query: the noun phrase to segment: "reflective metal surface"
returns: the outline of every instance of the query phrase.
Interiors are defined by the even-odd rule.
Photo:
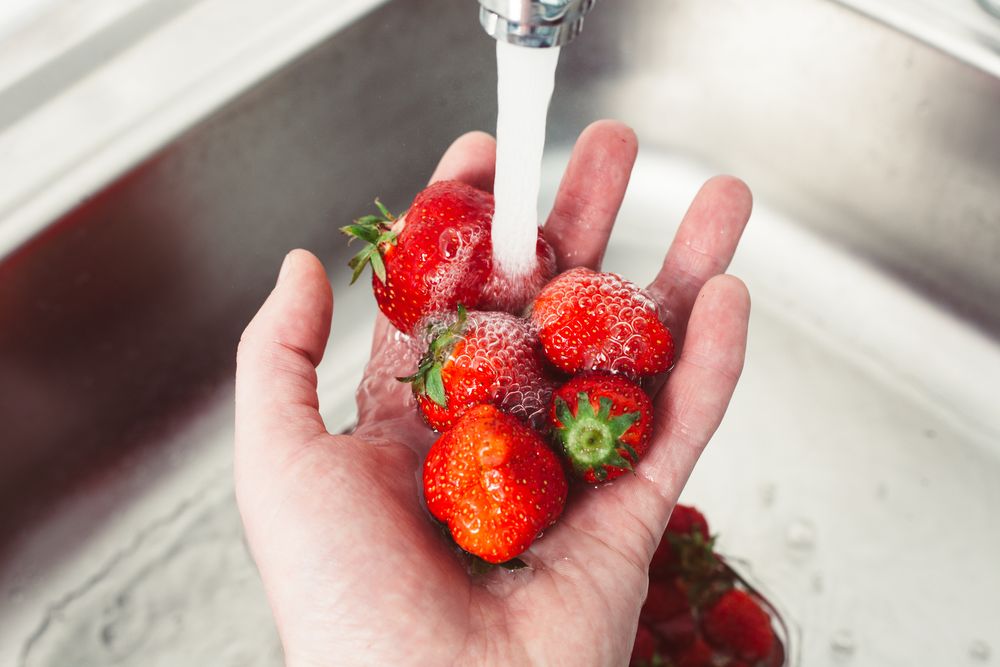
[[[543,48],[564,46],[576,38],[582,29],[585,16],[597,0],[480,0],[480,22],[486,33],[495,39],[531,48]]]
[[[994,399],[1000,355],[1000,82],[985,69],[829,0],[615,1],[590,12],[583,35],[562,53],[549,124],[548,193],[553,189],[570,143],[592,119],[617,116],[637,128],[643,151],[607,264],[639,280],[649,278],[698,180],[720,170],[743,176],[757,193],[757,212],[734,270],[747,279],[756,302],[747,372],[728,418],[691,482],[688,499],[707,508],[728,554],[746,559],[802,631],[802,664],[961,664],[975,649],[1000,650],[996,563],[1000,558],[1000,429]],[[331,429],[350,423],[352,394],[374,306],[363,289],[347,290],[347,250],[335,229],[381,197],[392,208],[403,208],[454,135],[495,123],[494,43],[485,37],[467,0],[448,0],[448,11],[422,3],[350,3],[350,26],[305,2],[277,36],[261,32],[186,86],[163,77],[171,98],[118,118],[139,96],[99,104],[110,69],[135,80],[146,39],[70,87],[88,98],[46,97],[0,133],[4,189],[0,198],[0,663],[28,665],[279,664],[280,657],[263,598],[243,545],[230,494],[231,378],[238,334],[269,290],[284,252],[303,245],[327,261],[338,297],[333,337],[320,377],[324,414]],[[224,26],[224,0],[204,0],[150,33],[176,48],[179,25],[207,31],[192,51]],[[55,109],[75,103],[62,135]],[[948,627],[947,636],[927,637],[925,627]]]

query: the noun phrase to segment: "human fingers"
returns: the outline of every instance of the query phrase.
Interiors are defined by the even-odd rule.
[[[332,292],[323,266],[315,256],[304,250],[294,250],[284,259],[276,286],[244,332],[238,347],[236,381],[236,451],[238,460],[266,466],[276,458],[294,455],[293,449],[326,431],[318,410],[316,367],[322,358],[330,330],[333,304]]]
[[[744,182],[732,176],[718,176],[706,182],[698,192],[679,227],[658,274],[647,289],[664,310],[664,319],[679,345],[684,340],[688,319],[700,290],[709,279],[724,272],[731,261],[752,209],[752,195]]]
[[[625,193],[638,148],[636,135],[632,129],[618,121],[600,120],[587,127],[577,141],[557,193],[553,208],[544,227],[546,238],[555,250],[559,271],[581,266],[599,269],[614,222]]]
[[[458,180],[488,192],[492,192],[495,172],[496,156],[496,141],[491,135],[480,131],[473,131],[458,137],[444,153],[430,179],[430,183],[443,180]]]

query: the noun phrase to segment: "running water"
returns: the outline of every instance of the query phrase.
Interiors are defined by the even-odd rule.
[[[494,185],[495,207],[492,229],[492,241],[495,265],[511,279],[530,275],[536,266],[536,243],[539,218],[538,207],[541,164],[545,138],[546,116],[554,85],[554,76],[560,48],[535,48],[512,45],[500,40],[497,45],[498,101],[496,177]]]

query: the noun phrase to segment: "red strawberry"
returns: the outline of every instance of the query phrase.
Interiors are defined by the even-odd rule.
[[[735,656],[751,662],[766,658],[772,651],[775,639],[770,617],[751,595],[741,589],[730,589],[715,601],[706,611],[702,620],[702,628],[706,638],[716,648],[733,653]]]
[[[663,646],[671,650],[678,650],[691,645],[698,635],[698,630],[694,615],[691,611],[677,615],[670,619],[653,624],[653,629]]]
[[[613,273],[597,273],[586,268],[576,268],[562,274],[550,282],[538,295],[532,307],[531,318],[538,328],[545,354],[555,366],[568,373],[590,370],[604,370],[636,377],[653,375],[668,370],[673,362],[673,342],[669,330],[659,321],[656,304],[634,284]]]
[[[438,431],[445,431],[470,407],[485,403],[490,403],[537,426],[544,423],[554,384],[545,376],[542,356],[537,337],[527,321],[506,313],[492,312],[468,312],[460,305],[457,318],[447,327],[441,321],[432,334],[430,343],[415,374],[400,380],[412,383],[415,396],[428,424]]]
[[[491,237],[491,222],[494,204],[492,195],[459,181],[440,181],[429,186],[416,196],[408,212],[397,220],[376,200],[381,216],[366,216],[341,229],[350,236],[360,238],[368,244],[349,263],[354,270],[353,283],[370,262],[373,270],[373,288],[378,306],[396,328],[411,335],[417,324],[430,314],[442,311],[453,311],[459,303],[471,307],[496,308],[507,304],[499,303],[487,286],[494,284]],[[554,272],[554,254],[539,232],[539,265],[550,277]],[[525,301],[514,305],[520,310]]]
[[[567,496],[568,485],[559,460],[538,434],[514,417],[501,412],[492,405],[484,404],[470,409],[432,445],[423,468],[423,489],[428,508],[433,516],[446,523],[456,543],[465,550],[491,563],[501,563],[509,560],[526,550],[542,531],[556,520],[561,513]]]
[[[554,434],[576,474],[589,483],[611,480],[632,469],[646,451],[652,429],[652,406],[650,400],[638,385],[622,377],[600,372],[579,374],[554,393],[550,417]]]
[[[556,261],[554,252],[539,229],[536,245],[535,265],[528,271],[510,275],[498,262],[494,261],[490,279],[484,286],[480,303],[476,306],[481,310],[495,310],[521,314],[541,290],[556,275]]]
[[[667,571],[675,571],[679,565],[677,555],[671,543],[671,536],[690,538],[696,533],[702,537],[701,543],[705,545],[711,543],[707,521],[702,513],[692,506],[677,504],[674,509],[667,524],[665,532],[652,559],[650,570],[655,573]]]
[[[657,640],[655,636],[641,621],[638,626],[636,636],[631,655],[630,664],[634,666],[641,665],[648,665],[652,662],[657,650]]]
[[[686,593],[676,578],[659,581],[651,581],[641,613],[642,618],[652,624],[670,619],[681,614],[690,613],[691,609]]]
[[[694,532],[700,533],[704,541],[708,541],[710,538],[709,528],[705,517],[699,510],[694,507],[681,504],[677,504],[671,514],[666,527],[666,532],[675,535],[690,535]]]
[[[640,619],[652,628],[664,646],[674,648],[690,645],[697,633],[695,621],[684,584],[679,578],[672,578],[664,580],[650,582],[646,600],[641,610]]]
[[[696,637],[694,642],[689,646],[671,655],[673,663],[677,667],[711,667],[713,663],[713,653],[710,646],[705,643],[700,637]]]

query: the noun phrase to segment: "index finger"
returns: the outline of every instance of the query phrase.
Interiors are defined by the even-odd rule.
[[[462,135],[452,143],[442,156],[428,183],[444,180],[458,180],[484,191],[492,193],[495,174],[496,156],[496,141],[491,135],[480,131],[474,131]]]

